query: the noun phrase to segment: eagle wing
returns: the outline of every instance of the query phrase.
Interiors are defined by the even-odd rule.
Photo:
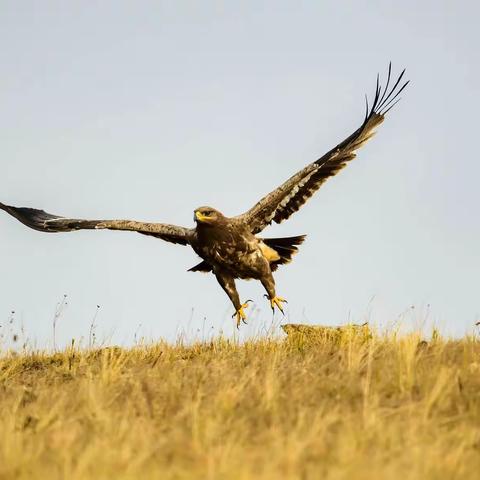
[[[308,165],[293,176],[275,190],[263,198],[249,210],[235,219],[247,224],[254,234],[261,231],[272,222],[280,223],[287,219],[303,205],[320,187],[328,178],[334,176],[351,160],[356,157],[356,151],[369,139],[374,135],[376,128],[383,122],[385,114],[401,99],[397,98],[409,82],[401,83],[406,70],[403,70],[393,86],[389,89],[391,77],[391,62],[388,71],[388,76],[385,88],[381,87],[378,74],[374,100],[370,108],[366,98],[366,112],[364,121],[360,127],[341,143],[317,160]]]
[[[178,226],[159,223],[151,223],[127,220],[91,220],[67,218],[50,214],[42,210],[29,208],[8,206],[0,203],[0,208],[16,218],[25,225],[36,230],[50,233],[65,232],[86,229],[103,229],[133,231],[146,235],[156,237],[169,242],[184,245],[189,244],[194,230]]]

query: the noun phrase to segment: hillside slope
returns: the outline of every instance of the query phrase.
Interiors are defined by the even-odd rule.
[[[4,354],[0,361],[0,479],[101,479],[251,479],[420,479],[477,478],[480,471],[480,342],[473,337],[450,342],[439,338],[424,343],[417,335],[381,337],[352,334],[335,337],[307,338],[291,337],[285,341],[262,339],[240,345],[223,339],[191,346],[158,344],[127,349],[109,348],[93,351],[68,350],[53,354],[42,353]]]

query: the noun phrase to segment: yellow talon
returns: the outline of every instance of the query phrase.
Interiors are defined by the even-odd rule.
[[[288,303],[287,300],[281,297],[280,297],[274,296],[276,297],[270,298],[270,303],[273,313],[275,309],[275,306],[279,307],[278,308],[284,316],[284,312],[282,303]]]
[[[252,301],[248,299],[248,301],[241,305],[240,307],[232,317],[236,317],[237,325],[237,330],[239,327],[241,322],[245,323],[246,325],[246,315],[244,311],[248,306],[248,302]]]

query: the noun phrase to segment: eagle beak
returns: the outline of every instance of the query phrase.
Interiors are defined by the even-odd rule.
[[[199,222],[205,221],[206,217],[200,212],[199,211],[195,211],[194,214],[194,221]]]

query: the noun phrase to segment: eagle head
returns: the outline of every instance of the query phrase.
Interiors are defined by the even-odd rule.
[[[214,225],[222,222],[225,218],[222,213],[215,209],[207,206],[203,206],[195,209],[194,214],[194,221],[200,224]]]

